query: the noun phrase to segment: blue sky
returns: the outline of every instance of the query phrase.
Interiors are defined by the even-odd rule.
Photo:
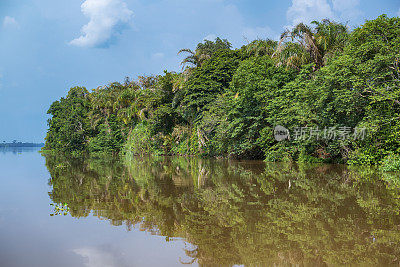
[[[177,51],[182,48],[193,48],[205,38],[211,39],[217,36],[228,39],[236,48],[256,38],[277,38],[284,29],[301,21],[308,22],[315,19],[329,18],[345,22],[352,28],[362,24],[367,19],[373,19],[384,13],[394,17],[400,15],[400,0],[283,0],[277,1],[255,0],[251,1],[243,0],[72,0],[65,1],[55,0],[0,0],[0,140],[43,141],[47,127],[47,109],[52,102],[65,95],[71,86],[84,86],[90,89],[116,81],[121,81],[127,76],[133,78],[145,74],[159,74],[164,70],[179,71],[181,56],[177,56]]]

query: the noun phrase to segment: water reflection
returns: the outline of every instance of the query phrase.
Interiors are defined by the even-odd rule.
[[[10,153],[17,154],[29,152],[37,152],[42,148],[40,147],[6,147],[0,146],[0,153],[3,154]]]
[[[299,166],[288,164],[265,164],[261,162],[234,162],[219,160],[206,160],[194,158],[170,158],[166,157],[140,158],[125,164],[118,161],[101,159],[91,160],[73,160],[48,156],[45,162],[51,175],[49,183],[53,187],[49,197],[57,204],[68,205],[70,215],[77,218],[85,217],[91,214],[110,221],[111,225],[124,225],[129,229],[136,227],[156,235],[165,236],[166,241],[182,237],[193,245],[187,247],[186,254],[190,259],[181,262],[188,263],[198,262],[202,266],[217,265],[230,266],[235,264],[256,265],[274,265],[283,266],[295,264],[317,266],[351,264],[398,265],[400,261],[400,242],[399,189],[395,183],[383,181],[376,171],[369,169],[358,170],[332,165]],[[397,181],[398,177],[385,177],[386,181]]]

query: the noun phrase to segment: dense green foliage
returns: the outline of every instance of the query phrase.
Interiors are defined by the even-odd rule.
[[[330,164],[299,165],[288,163],[267,164],[255,161],[206,160],[193,157],[137,157],[124,166],[121,162],[101,159],[91,160],[71,160],[48,155],[45,162],[52,177],[48,183],[51,187],[50,198],[54,203],[75,218],[85,217],[93,215],[114,225],[126,225],[128,231],[134,227],[165,237],[166,241],[173,241],[176,237],[183,238],[194,246],[186,246],[187,257],[181,260],[185,262],[197,261],[200,266],[351,266],[398,266],[400,259],[400,212],[399,185],[393,183],[395,174],[386,174],[384,182],[380,177],[380,173],[369,168],[359,169]]]
[[[195,51],[183,49],[188,55],[182,62],[185,67],[182,73],[167,72],[153,77],[140,77],[135,81],[127,80],[123,83],[113,83],[89,92],[83,88],[72,88],[66,97],[53,103],[48,112],[51,116],[44,150],[54,150],[69,153],[102,153],[117,154],[122,151],[128,157],[139,154],[192,155],[239,158],[264,159],[271,161],[330,162],[346,162],[354,164],[384,164],[386,170],[397,170],[400,151],[400,20],[383,15],[350,32],[345,25],[329,21],[313,22],[311,26],[301,24],[283,34],[279,42],[268,40],[256,40],[238,49],[231,49],[231,44],[226,40],[206,41],[198,45]],[[277,142],[274,137],[274,129],[278,124],[290,130],[290,138]],[[319,135],[312,138],[295,138],[296,129],[318,130]],[[354,129],[364,129],[362,138],[347,138],[361,133]],[[329,132],[333,128],[337,132]]]

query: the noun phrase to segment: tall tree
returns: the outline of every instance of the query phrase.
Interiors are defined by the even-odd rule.
[[[325,19],[320,22],[314,21],[311,23],[314,27],[300,23],[291,30],[286,30],[281,36],[277,49],[273,56],[278,59],[279,64],[280,64],[299,69],[301,65],[309,63],[315,63],[314,70],[316,70],[324,66],[328,58],[334,54],[334,53],[343,49],[348,37],[348,29],[345,25]]]
[[[270,39],[264,39],[266,40],[260,39],[258,39],[251,42],[247,45],[244,47],[246,52],[248,56],[258,56],[269,55],[269,56],[273,55],[277,47],[278,42]]]
[[[189,55],[182,60],[181,64],[183,68],[188,67],[199,67],[217,51],[223,49],[230,49],[232,45],[225,39],[220,39],[218,36],[214,41],[206,40],[202,43],[199,43],[194,51],[190,49],[181,49],[177,54],[185,53]]]

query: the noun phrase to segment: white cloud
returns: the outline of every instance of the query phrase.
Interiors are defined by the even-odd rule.
[[[400,18],[400,7],[397,13],[397,14]]]
[[[210,34],[203,38],[203,40],[205,40],[214,41],[217,37],[217,35],[215,34]]]
[[[355,7],[359,5],[359,0],[332,0],[333,6],[334,9],[340,11],[344,11]]]
[[[95,247],[84,247],[71,250],[78,255],[85,259],[84,265],[88,267],[110,267],[123,266],[127,266],[127,265],[121,252],[114,247],[106,245]]]
[[[320,20],[325,18],[339,20],[345,22],[348,20],[354,20],[358,18],[362,13],[359,8],[360,0],[333,0],[328,2],[327,0],[292,0],[292,4],[287,11],[287,18],[291,27],[301,22],[308,24],[314,20]]]
[[[79,38],[72,40],[69,44],[82,47],[98,47],[107,45],[108,43],[121,27],[128,24],[133,15],[132,11],[128,9],[126,3],[120,0],[86,0],[81,6],[82,13],[90,19],[89,23],[83,26],[81,30],[82,34]]]
[[[111,254],[105,254],[101,252],[103,251],[98,251],[97,249],[89,248],[82,248],[73,250],[75,253],[86,259],[85,265],[89,267],[100,266],[107,266],[111,267],[116,266],[114,259]]]
[[[350,20],[356,18],[362,14],[361,10],[359,8],[360,1],[358,0],[332,0],[333,6],[334,11],[336,11],[340,13],[339,17],[343,20]]]
[[[331,7],[326,0],[292,0],[292,6],[290,6],[287,12],[287,18],[292,26],[302,22],[307,23],[307,24],[314,20],[320,20],[326,18],[334,18],[334,14]]]
[[[3,21],[3,27],[6,28],[19,28],[19,25],[15,18],[8,16],[6,16]]]
[[[245,43],[253,41],[255,39],[277,38],[280,36],[274,32],[270,27],[264,24],[264,25],[251,26],[247,24],[239,9],[234,5],[230,4],[226,5],[222,0],[218,5],[218,7],[212,8],[216,11],[212,15],[210,10],[209,23],[214,17],[213,25],[209,25],[214,28],[209,34],[200,41],[207,40],[214,41],[218,36],[222,39],[228,39],[228,41],[232,43],[233,47],[239,47]]]

